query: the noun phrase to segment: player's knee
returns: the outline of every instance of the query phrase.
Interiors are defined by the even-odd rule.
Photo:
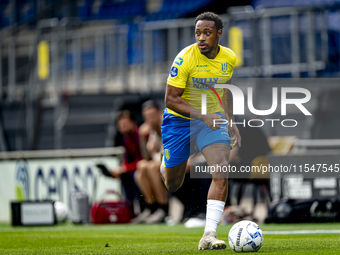
[[[223,168],[228,168],[229,162],[228,164],[228,160],[224,157],[219,157],[216,161],[216,165],[218,165],[222,167]]]
[[[218,165],[219,166],[224,167],[222,166],[227,167],[228,167],[228,160],[225,154],[226,153],[217,153],[210,156],[210,163],[208,163],[214,166]]]
[[[214,166],[212,174],[213,179],[223,179],[227,180],[228,176],[228,163],[224,161],[223,161],[218,164],[212,166]]]
[[[177,191],[180,187],[181,187],[182,183],[180,180],[176,179],[170,180],[172,179],[168,180],[167,180],[165,184],[165,185],[168,190],[168,191],[173,192]]]
[[[166,186],[169,192],[173,192],[177,191],[180,187],[182,185],[180,185],[173,183],[169,183],[171,184],[167,184]]]

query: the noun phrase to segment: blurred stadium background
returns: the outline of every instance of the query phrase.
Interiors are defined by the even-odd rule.
[[[75,1],[55,0],[0,0],[0,7],[0,209],[0,221],[10,221],[9,200],[55,199],[67,203],[69,191],[85,188],[90,196],[90,201],[96,200],[106,188],[113,187],[119,188],[119,181],[103,180],[93,165],[92,159],[103,156],[110,166],[117,166],[122,153],[122,137],[116,132],[115,119],[118,110],[129,109],[137,115],[138,124],[142,124],[141,104],[149,99],[153,99],[163,106],[166,79],[173,59],[182,48],[195,42],[193,30],[195,16],[205,10],[219,13],[224,22],[224,34],[219,43],[233,49],[238,57],[233,83],[245,91],[248,86],[256,88],[254,100],[258,109],[268,109],[271,104],[271,87],[304,87],[311,91],[312,99],[306,105],[313,115],[306,117],[293,107],[288,109],[287,118],[298,120],[299,124],[296,128],[284,128],[278,125],[273,128],[266,125],[263,129],[273,150],[268,159],[272,164],[339,163],[340,153],[340,48],[340,1],[336,0],[256,0],[230,1],[208,0],[82,0]],[[294,199],[340,199],[340,182],[335,174],[329,178],[336,181],[318,186],[311,179],[301,180],[301,189],[296,189],[296,182],[282,182],[282,176],[271,176],[271,196],[274,200],[283,197]],[[281,119],[280,112],[275,112],[270,118]]]

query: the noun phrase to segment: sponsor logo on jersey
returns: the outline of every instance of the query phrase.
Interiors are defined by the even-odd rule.
[[[170,74],[172,78],[176,77],[178,74],[178,68],[174,66],[171,68]]]
[[[165,155],[167,160],[171,159],[170,158],[170,151],[167,149],[165,149]]]
[[[192,77],[193,87],[195,88],[204,89],[208,89],[208,87],[204,84],[207,84],[213,87],[214,87],[217,82],[218,84],[218,78],[198,78]]]
[[[208,65],[197,65],[197,67],[208,67]]]
[[[178,57],[175,62],[175,64],[180,65],[178,66],[182,65],[182,64],[184,60],[182,58]]]
[[[226,61],[225,63],[221,63],[222,70],[223,74],[226,74],[228,70],[228,64]]]

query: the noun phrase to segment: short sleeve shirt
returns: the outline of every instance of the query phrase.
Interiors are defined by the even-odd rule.
[[[194,108],[201,110],[201,100],[202,94],[206,94],[207,104],[207,113],[223,112],[224,111],[220,103],[223,95],[223,89],[219,88],[214,89],[216,84],[224,84],[231,79],[235,65],[236,59],[235,53],[230,49],[219,45],[220,49],[218,54],[214,59],[210,59],[201,53],[196,43],[183,49],[176,57],[171,67],[169,77],[168,75],[167,83],[172,86],[185,89],[181,97],[189,103]],[[167,109],[169,113],[184,118],[188,118],[170,109]]]

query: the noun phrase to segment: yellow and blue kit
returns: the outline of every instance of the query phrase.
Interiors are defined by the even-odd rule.
[[[181,97],[189,103],[195,109],[201,110],[201,95],[206,94],[207,102],[206,113],[216,113],[221,115],[224,111],[221,104],[221,99],[223,95],[223,89],[214,88],[216,84],[224,84],[231,79],[236,60],[236,56],[234,52],[228,48],[219,45],[220,49],[218,55],[213,59],[208,58],[200,52],[196,43],[182,50],[176,57],[171,67],[167,83],[172,86],[185,89]],[[203,121],[190,119],[190,117],[186,117],[170,109],[166,108],[164,112],[163,122],[161,127],[164,150],[164,161],[166,167],[172,167],[180,164],[187,160],[191,154],[195,152],[191,145],[196,145],[201,152],[206,146],[217,143],[225,143],[232,147],[233,141],[229,136],[226,124],[218,124],[221,128],[214,131],[207,126]]]

